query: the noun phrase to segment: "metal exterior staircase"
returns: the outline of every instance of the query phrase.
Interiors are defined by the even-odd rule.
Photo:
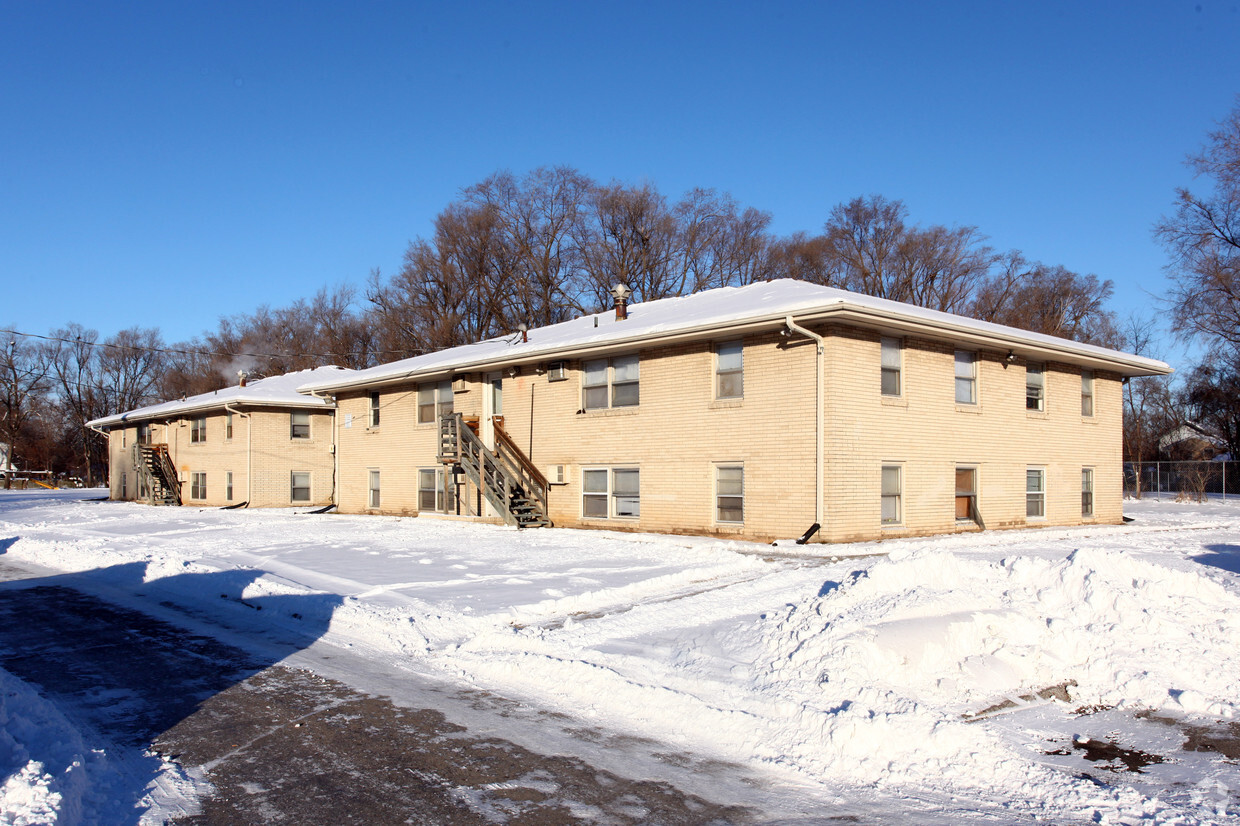
[[[483,496],[502,516],[506,524],[518,527],[549,527],[552,523],[547,515],[549,482],[519,448],[498,422],[494,425],[496,449],[488,449],[473,428],[466,423],[461,413],[440,416],[440,459],[444,464],[460,466],[470,480],[481,492]]]
[[[138,491],[145,497],[148,504],[157,505],[182,505],[181,489],[176,470],[171,460],[165,444],[148,444],[136,443],[134,447],[134,463],[138,477]]]

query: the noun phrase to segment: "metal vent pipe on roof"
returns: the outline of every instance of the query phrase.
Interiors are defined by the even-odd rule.
[[[615,317],[617,321],[623,320],[627,319],[627,300],[632,295],[632,291],[623,283],[617,283],[611,292],[614,299],[615,313]]]

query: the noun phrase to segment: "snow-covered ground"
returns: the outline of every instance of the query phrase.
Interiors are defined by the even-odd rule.
[[[843,546],[769,546],[695,538],[550,529],[528,531],[432,519],[160,508],[91,500],[101,492],[0,492],[0,552],[18,565],[54,572],[91,572],[86,586],[132,605],[170,603],[237,627],[322,639],[398,668],[433,674],[746,768],[826,801],[897,801],[923,822],[1019,820],[1208,823],[1240,816],[1240,778],[1235,741],[1240,703],[1240,503],[1127,502],[1128,525],[1000,532]],[[89,750],[62,717],[13,676],[0,672],[0,823],[40,822],[79,811],[104,755]],[[161,789],[191,795],[192,785],[167,764],[151,780],[150,817],[159,820]],[[1213,750],[1184,750],[1185,741],[1202,735]]]

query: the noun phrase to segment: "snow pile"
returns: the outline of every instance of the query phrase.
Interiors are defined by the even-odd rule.
[[[1240,598],[1200,574],[1169,569],[1120,552],[1081,549],[1060,560],[1024,556],[992,561],[939,551],[897,553],[843,584],[827,583],[822,596],[790,607],[759,626],[765,658],[752,687],[761,696],[784,699],[789,715],[769,745],[768,759],[812,772],[859,780],[881,778],[999,787],[1020,786],[1035,768],[964,717],[1005,702],[1021,705],[1038,690],[1067,682],[1073,702],[1233,718],[1240,698]]]
[[[82,814],[82,798],[89,788],[88,765],[102,763],[103,755],[86,748],[77,730],[55,709],[26,684],[6,671],[0,669],[0,775],[7,778],[0,787],[0,824],[11,826],[56,823],[77,823]]]

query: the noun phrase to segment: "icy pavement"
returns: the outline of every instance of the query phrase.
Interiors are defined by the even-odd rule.
[[[736,765],[765,778],[765,795],[779,789],[880,820],[914,817],[922,823],[1035,821],[1210,823],[1240,816],[1234,725],[1240,690],[1240,503],[1126,502],[1131,525],[1001,532],[796,550],[708,539],[562,530],[524,531],[431,519],[159,508],[83,500],[93,494],[0,493],[0,549],[14,562],[58,573],[91,571],[90,589],[116,602],[137,607],[159,603],[281,640],[320,640],[352,651],[349,685],[391,691],[379,675],[404,670],[502,694],[593,728],[663,742],[669,751]]]

